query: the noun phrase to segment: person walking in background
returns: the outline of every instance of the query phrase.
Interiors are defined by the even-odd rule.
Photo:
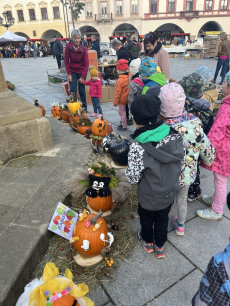
[[[54,59],[55,57],[55,55],[53,49],[54,38],[52,36],[51,38],[50,47],[53,57]]]
[[[98,62],[101,56],[100,51],[100,47],[99,42],[96,36],[94,35],[91,36],[92,44],[91,50],[95,50],[97,52],[97,56]]]
[[[25,46],[25,55],[28,59],[30,56],[29,55],[30,47],[29,49],[29,45],[28,42]]]
[[[88,42],[87,40],[87,37],[88,36],[84,35],[84,41],[83,41],[85,48],[86,46],[88,50],[89,47]]]
[[[98,72],[94,66],[90,71],[91,80],[87,82],[88,81],[84,81],[83,84],[87,86],[90,86],[89,94],[90,94],[94,110],[94,113],[90,116],[93,117],[98,116],[98,118],[101,118],[102,114],[103,116],[102,109],[100,104],[100,100],[102,97],[102,85],[101,81],[98,77]]]
[[[184,36],[180,38],[180,44],[183,45],[185,40]]]
[[[60,71],[61,65],[61,59],[63,55],[63,46],[61,42],[55,37],[57,36],[54,36],[53,47],[53,51],[57,61],[59,71]]]
[[[128,65],[130,65],[131,62],[134,58],[131,52],[127,48],[122,46],[121,42],[117,39],[113,39],[111,43],[111,47],[117,52],[117,56],[118,62],[120,59],[124,59],[128,61]]]
[[[32,51],[33,55],[34,60],[36,57],[36,46],[34,42],[33,42],[31,46]]]
[[[73,30],[71,34],[72,39],[67,45],[65,51],[65,55],[64,60],[70,86],[70,92],[73,92],[77,97],[77,88],[79,85],[79,93],[81,100],[83,107],[87,112],[87,106],[85,86],[83,83],[86,77],[88,71],[89,65],[89,61],[87,48],[82,45],[82,41],[81,34],[80,30]]]
[[[218,60],[215,73],[214,78],[211,82],[215,84],[220,70],[223,65],[222,72],[221,82],[218,84],[222,86],[227,72],[227,67],[229,63],[230,59],[229,57],[230,53],[230,40],[227,39],[227,34],[224,32],[223,31],[220,35],[220,39],[221,41],[218,48],[218,52],[217,54]]]
[[[137,43],[135,34],[133,34],[130,41],[129,42],[126,48],[132,53],[134,59],[138,58],[140,54],[140,46],[138,42]]]
[[[19,47],[20,51],[19,50],[20,54],[20,58],[21,57],[25,58],[25,54],[24,50],[25,52],[24,46],[21,42],[20,44],[20,49]]]

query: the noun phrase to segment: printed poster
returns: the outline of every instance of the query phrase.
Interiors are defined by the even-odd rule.
[[[65,205],[60,202],[59,202],[56,208],[50,223],[48,229],[49,230],[55,233],[60,236],[69,240],[72,236],[73,230],[78,218],[78,214],[74,211]]]

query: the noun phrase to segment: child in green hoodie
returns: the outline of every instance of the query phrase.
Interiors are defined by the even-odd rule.
[[[145,94],[147,90],[155,85],[159,85],[162,86],[166,84],[167,83],[166,78],[166,76],[161,72],[160,68],[157,64],[154,58],[146,56],[141,58],[141,63],[139,69],[139,74],[141,75],[143,83],[145,85],[142,91],[142,94]]]
[[[137,240],[149,254],[155,250],[157,258],[161,258],[165,257],[164,245],[167,239],[168,216],[173,202],[179,191],[179,177],[181,170],[181,162],[184,157],[184,151],[182,137],[175,131],[161,121],[157,122],[160,111],[161,102],[159,98],[160,90],[160,86],[154,86],[144,95],[140,95],[135,98],[130,109],[135,125],[137,129],[134,133],[134,142],[131,144],[128,156],[128,166],[126,170],[126,175],[131,184],[138,184],[137,190],[138,204],[138,212],[140,217],[141,229],[136,236]]]

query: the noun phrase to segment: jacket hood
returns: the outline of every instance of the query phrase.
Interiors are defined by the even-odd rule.
[[[143,81],[139,78],[135,78],[132,82],[133,82],[143,87],[144,85]]]
[[[160,126],[155,129],[151,130],[148,130],[144,132],[135,138],[135,142],[136,141],[140,143],[157,142],[161,141],[164,138],[169,135],[170,128],[165,124],[161,124]]]
[[[141,144],[141,145],[145,151],[161,164],[168,164],[180,162],[183,160],[184,154],[183,149],[182,151],[179,145],[179,139],[176,139],[172,141],[167,142],[169,143],[164,144],[157,148],[155,147],[150,143]]]
[[[218,92],[216,88],[216,86],[211,86],[207,88],[204,93],[203,97],[204,99],[207,95],[208,96],[210,100],[208,100],[212,102],[210,103],[215,103],[217,101],[218,97]]]
[[[226,96],[222,101],[222,105],[224,102],[226,104],[230,104],[230,95]]]
[[[198,98],[188,97],[187,98],[191,104],[193,104],[197,107],[201,109],[209,109],[211,105],[210,102],[202,98]]]
[[[157,73],[152,75],[147,79],[153,81],[157,83],[161,86],[165,85],[167,81],[166,82],[166,77],[163,73],[159,72]]]

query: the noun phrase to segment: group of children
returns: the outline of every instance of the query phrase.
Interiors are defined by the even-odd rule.
[[[214,71],[204,66],[200,67],[193,73],[184,76],[179,83],[167,83],[165,76],[161,72],[154,59],[149,56],[132,61],[129,68],[125,60],[120,60],[117,65],[119,76],[117,89],[115,94],[114,105],[119,105],[123,128],[126,127],[123,105],[128,103],[136,129],[133,136],[134,140],[130,147],[126,174],[131,184],[137,184],[138,210],[140,218],[141,229],[137,234],[136,238],[148,253],[155,251],[157,258],[165,257],[164,245],[167,239],[167,231],[170,209],[175,201],[177,208],[177,214],[173,218],[176,234],[182,236],[185,232],[185,222],[187,214],[187,200],[192,201],[199,199],[211,208],[196,211],[199,217],[212,220],[221,220],[227,192],[227,179],[230,175],[229,159],[230,155],[230,134],[229,130],[230,120],[230,72],[226,75],[226,79],[223,87],[224,99],[215,119],[212,114],[215,102],[218,97],[218,90],[209,83]],[[200,187],[199,169],[200,165],[205,168],[214,172],[214,178],[215,192],[212,198],[202,194]],[[129,84],[128,78],[132,78]]]

